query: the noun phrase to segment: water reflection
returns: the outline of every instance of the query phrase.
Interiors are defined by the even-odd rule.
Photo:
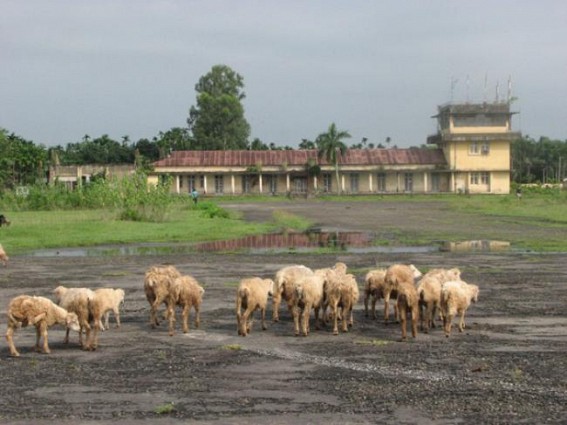
[[[481,252],[502,251],[506,251],[510,249],[510,242],[505,241],[485,240],[472,240],[468,241],[451,242],[447,241],[443,242],[441,247],[441,251],[452,252]]]

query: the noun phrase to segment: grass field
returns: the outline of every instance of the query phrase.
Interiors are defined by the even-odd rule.
[[[306,229],[310,223],[302,218],[282,211],[276,211],[271,221],[264,223],[245,222],[236,216],[210,218],[201,210],[174,203],[169,209],[164,222],[142,222],[117,220],[115,211],[105,210],[15,211],[3,211],[13,223],[10,227],[0,227],[0,242],[9,253],[16,254],[35,249],[149,242],[190,242],[223,240],[276,231],[280,229]],[[315,209],[321,200],[355,204],[361,201],[418,203],[436,201],[442,203],[447,210],[460,211],[471,216],[493,216],[496,223],[520,223],[526,226],[557,228],[558,234],[567,230],[567,195],[563,193],[543,194],[526,194],[521,201],[513,195],[496,196],[492,195],[461,196],[455,195],[409,195],[387,196],[332,197],[310,199]],[[238,202],[257,203],[260,209],[265,201],[280,202],[284,205],[295,202],[284,197],[256,197],[228,198],[206,200],[221,206],[226,202]],[[567,240],[560,237],[550,246],[535,239],[523,241],[524,247],[538,251],[544,250],[567,251]],[[412,236],[404,234],[404,228],[396,229],[401,240]]]

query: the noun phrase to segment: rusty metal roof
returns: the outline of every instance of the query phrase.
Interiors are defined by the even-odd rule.
[[[154,162],[154,167],[196,167],[200,166],[217,167],[253,166],[260,164],[264,166],[279,166],[283,164],[290,166],[305,165],[309,159],[314,159],[319,165],[326,165],[330,164],[323,158],[317,160],[317,150],[270,150],[260,151],[238,150],[214,151],[175,151],[167,158]],[[338,162],[342,165],[446,165],[446,160],[441,149],[410,148],[408,149],[348,149]]]

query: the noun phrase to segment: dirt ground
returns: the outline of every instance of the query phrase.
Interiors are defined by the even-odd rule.
[[[209,253],[97,257],[44,257],[14,256],[8,268],[0,268],[0,328],[4,334],[6,306],[11,298],[22,293],[52,297],[52,290],[59,284],[94,288],[108,286],[125,288],[126,296],[121,328],[103,332],[96,352],[80,351],[76,333],[68,345],[63,345],[64,329],[55,326],[49,331],[51,355],[32,352],[36,332],[31,327],[16,331],[15,343],[23,355],[11,359],[4,337],[0,343],[0,424],[130,424],[147,423],[254,424],[376,424],[567,424],[567,253],[551,254],[504,252],[459,253],[441,252],[417,253],[252,254],[240,253]],[[355,310],[355,324],[351,331],[334,337],[329,329],[312,332],[309,337],[295,337],[289,315],[282,306],[280,321],[261,331],[258,320],[250,337],[237,336],[234,311],[235,287],[241,278],[254,275],[269,277],[285,265],[301,263],[313,268],[330,266],[338,260],[347,263],[362,287],[365,270],[398,262],[412,263],[422,269],[459,266],[464,279],[480,286],[479,302],[469,309],[465,333],[454,332],[447,340],[439,328],[408,342],[400,342],[400,326],[365,318],[361,299]],[[538,232],[545,239],[547,230],[536,225],[528,229],[498,225],[487,219],[472,226],[464,216],[442,210],[438,205],[389,203],[387,209],[366,205],[298,202],[291,203],[229,206],[242,210],[247,220],[269,219],[272,209],[285,209],[309,217],[321,228],[380,233],[385,228],[412,228],[418,225],[440,226],[450,232],[455,223],[471,227],[471,233],[509,241],[521,231]],[[165,327],[149,328],[149,308],[142,289],[145,269],[154,264],[173,264],[183,273],[193,275],[206,287],[200,329],[177,334],[170,338]],[[172,405],[169,414],[155,411]]]

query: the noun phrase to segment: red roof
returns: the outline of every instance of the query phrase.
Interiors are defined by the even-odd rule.
[[[263,166],[279,166],[284,163],[290,166],[297,165],[305,165],[310,157],[317,161],[317,150],[270,150],[260,151],[238,150],[213,151],[175,151],[167,158],[154,162],[154,167],[186,167],[209,166],[227,167],[236,166],[251,166],[259,164]],[[349,149],[339,162],[343,165],[447,165],[442,149],[408,148],[410,149]],[[317,162],[322,165],[328,165],[326,159],[322,158]]]

